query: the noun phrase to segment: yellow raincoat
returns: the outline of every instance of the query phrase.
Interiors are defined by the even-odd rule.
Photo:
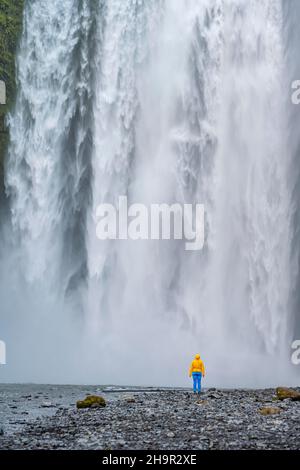
[[[201,359],[199,354],[197,354],[191,364],[189,372],[189,376],[191,377],[193,372],[201,372],[203,377],[205,376],[205,369],[203,361]]]

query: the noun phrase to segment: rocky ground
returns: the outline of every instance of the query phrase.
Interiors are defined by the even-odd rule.
[[[32,390],[30,394],[17,397],[0,387],[0,407],[6,405],[10,410],[5,413],[6,421],[0,440],[0,449],[95,449],[114,450],[118,449],[175,450],[228,449],[300,449],[300,402],[291,400],[275,401],[275,390],[207,390],[200,397],[186,390],[120,390],[79,387],[75,388],[57,387]],[[77,410],[75,406],[76,400],[85,397],[87,393],[101,392],[108,404],[103,408]],[[267,407],[272,414],[262,414],[261,410]],[[40,410],[36,415],[32,412],[35,408]]]

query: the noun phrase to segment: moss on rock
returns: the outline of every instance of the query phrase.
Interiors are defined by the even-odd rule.
[[[7,104],[0,106],[0,130],[3,131],[4,122],[6,114],[11,108],[15,100],[16,88],[15,66],[16,60],[16,52],[19,39],[22,28],[23,16],[24,0],[0,0],[0,79],[5,82],[6,86]],[[0,132],[0,177],[1,181],[0,186],[3,187],[3,161],[8,142],[8,134],[6,133]]]
[[[283,387],[278,387],[276,390],[276,395],[279,400],[291,399],[294,401],[300,401],[300,393],[297,391],[289,388]]]
[[[100,396],[90,395],[83,400],[77,401],[76,405],[78,409],[89,408],[104,407],[106,406],[106,402],[104,398]]]

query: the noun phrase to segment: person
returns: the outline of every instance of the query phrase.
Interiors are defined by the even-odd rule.
[[[205,369],[203,361],[201,359],[199,354],[197,354],[191,364],[189,372],[189,377],[193,377],[193,387],[194,393],[201,393],[201,381],[202,377],[205,377]]]

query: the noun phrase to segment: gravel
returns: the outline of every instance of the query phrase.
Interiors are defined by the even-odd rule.
[[[274,402],[275,390],[265,390],[208,390],[199,396],[184,390],[150,390],[120,391],[97,388],[77,387],[57,387],[52,392],[50,387],[43,389],[43,393],[28,396],[16,406],[20,413],[27,407],[28,415],[18,414],[16,427],[10,413],[2,436],[0,432],[0,449],[53,449],[134,450],[139,449],[156,450],[255,449],[300,449],[299,433],[300,429],[300,403],[287,400]],[[93,394],[98,391],[106,398],[107,406],[102,408],[77,410],[75,406],[76,400],[84,398],[86,393]],[[281,410],[278,414],[264,416],[259,412],[262,408],[275,406]],[[13,401],[12,395],[6,391],[6,404],[15,406],[17,400]],[[39,408],[40,413],[37,417],[33,412],[35,406]],[[42,408],[43,404],[51,402],[51,406]]]

